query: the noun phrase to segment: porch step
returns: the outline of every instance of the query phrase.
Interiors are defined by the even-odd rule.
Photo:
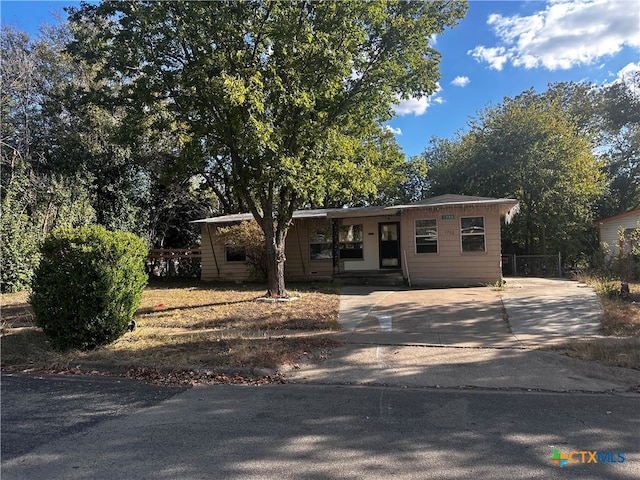
[[[334,281],[338,282],[344,285],[363,285],[386,286],[402,286],[406,284],[401,270],[378,270],[376,271],[352,271],[340,272],[333,275]]]

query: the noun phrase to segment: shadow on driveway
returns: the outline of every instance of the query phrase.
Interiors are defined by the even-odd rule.
[[[499,291],[488,287],[417,290],[375,290],[370,287],[347,287],[341,293],[340,320],[345,330],[346,346],[336,349],[324,363],[301,363],[299,369],[286,372],[291,381],[328,383],[463,387],[536,389],[554,391],[636,391],[640,382],[640,372],[628,369],[603,366],[567,357],[554,352],[536,350],[532,347],[563,343],[572,338],[586,337],[596,332],[602,315],[598,298],[592,289],[576,282],[544,279],[508,279],[508,289]]]

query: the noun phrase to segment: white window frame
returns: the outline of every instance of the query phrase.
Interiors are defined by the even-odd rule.
[[[428,218],[426,219],[416,219],[414,223],[414,227],[415,251],[416,254],[437,254],[439,251],[438,226],[437,219],[433,218]],[[419,246],[418,241],[419,238],[426,238],[430,239],[434,237],[435,236],[435,244],[436,248],[435,252],[421,252],[417,250]],[[435,235],[432,234],[424,235],[418,233],[418,222],[424,222],[427,221],[434,222]],[[422,245],[428,245],[427,243]],[[425,228],[424,226],[420,228]],[[426,228],[431,228],[430,226]]]
[[[486,253],[487,249],[486,238],[486,219],[484,215],[476,215],[472,216],[460,217],[460,226],[461,248],[461,253]],[[477,218],[482,218],[482,232],[478,233],[474,231],[472,232],[464,232],[463,221],[467,219],[474,219]],[[483,250],[465,250],[464,241],[464,237],[482,237]]]
[[[348,224],[346,225],[340,225],[338,228],[339,250],[339,258],[342,260],[364,260],[364,229],[362,224]],[[360,235],[360,240],[351,240],[345,239],[342,235],[344,231],[355,230],[355,227],[359,227]],[[343,257],[343,251],[355,250],[359,250],[361,255],[357,257]],[[354,246],[359,244],[360,248],[347,248],[347,244]]]
[[[310,231],[309,238],[309,259],[313,261],[321,261],[333,259],[333,248],[332,227],[330,226],[316,227]],[[329,250],[332,255],[320,257],[314,256],[312,245],[323,245],[326,247],[320,250],[324,252]],[[319,241],[319,237],[323,237],[323,241]]]

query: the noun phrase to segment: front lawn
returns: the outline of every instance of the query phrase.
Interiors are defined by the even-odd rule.
[[[255,301],[264,294],[264,287],[257,285],[225,285],[194,282],[157,282],[147,287],[136,315],[137,329],[111,344],[88,352],[57,352],[50,348],[46,336],[33,323],[26,293],[2,295],[2,330],[1,347],[3,368],[37,371],[128,373],[135,376],[154,375],[158,372],[179,371],[192,371],[199,375],[250,375],[258,369],[273,369],[282,364],[294,363],[303,356],[313,355],[322,359],[323,351],[338,344],[329,333],[339,330],[338,318],[339,296],[335,288],[325,285],[289,285],[292,295],[300,297],[298,301],[269,303]]]

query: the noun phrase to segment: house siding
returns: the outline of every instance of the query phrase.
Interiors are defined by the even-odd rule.
[[[411,210],[404,213],[402,227],[404,234],[402,238],[403,259],[408,265],[404,266],[405,277],[408,275],[412,285],[443,284],[493,283],[501,278],[501,249],[500,214],[497,207],[483,207],[485,208],[458,206],[444,209]],[[461,217],[484,216],[485,238],[485,252],[462,252],[461,231]],[[415,220],[435,219],[438,231],[438,253],[416,253],[415,228]]]
[[[628,215],[624,215],[600,221],[598,226],[599,230],[599,238],[601,249],[607,256],[616,257],[620,255],[620,240],[617,232],[621,229],[632,229],[640,227],[640,210],[639,212]]]
[[[289,279],[296,280],[322,279],[331,280],[334,272],[332,259],[312,260],[310,256],[310,247],[309,240],[314,229],[331,226],[331,220],[323,219],[298,219],[290,229],[287,236],[285,273]],[[374,217],[353,217],[342,219],[335,219],[336,225],[363,225],[363,259],[339,260],[337,272],[379,270],[378,224],[388,222],[400,222],[400,216],[378,216]]]
[[[212,225],[203,224],[201,228],[201,244],[202,248],[201,277],[202,281],[240,281],[248,279],[249,275],[247,265],[243,262],[226,262],[225,245],[216,242],[215,236],[217,227]],[[211,241],[213,239],[213,249]]]
[[[310,280],[331,280],[333,273],[333,259],[328,259],[312,260],[310,253],[310,234],[315,228],[331,227],[331,221],[324,219],[299,219],[294,222],[287,235],[285,254],[286,258],[285,269],[285,275],[287,279],[295,281]]]

